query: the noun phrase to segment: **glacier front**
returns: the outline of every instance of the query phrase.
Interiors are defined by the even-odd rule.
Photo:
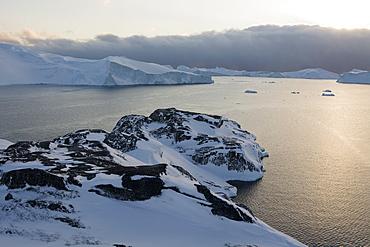
[[[211,76],[199,75],[193,73],[181,71],[157,64],[141,62],[124,57],[111,56],[100,60],[93,60],[69,57],[52,54],[38,51],[19,46],[4,44],[0,44],[0,85],[40,84],[69,85],[84,85],[105,86],[128,85],[137,85],[178,84],[188,84],[213,83]]]

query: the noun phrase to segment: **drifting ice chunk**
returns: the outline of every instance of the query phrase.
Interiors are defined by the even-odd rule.
[[[251,90],[246,90],[245,93],[257,93],[257,91]]]
[[[335,96],[335,94],[331,93],[322,93],[322,96]]]

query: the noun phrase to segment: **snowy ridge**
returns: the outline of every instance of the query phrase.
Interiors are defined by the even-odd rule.
[[[263,169],[261,161],[267,154],[255,141],[255,136],[240,128],[238,124],[222,117],[182,111],[174,109],[163,109],[154,111],[149,117],[132,115],[121,118],[111,133],[101,130],[81,130],[44,142],[20,142],[13,144],[2,141],[0,153],[0,239],[2,244],[16,246],[77,246],[81,245],[120,246],[248,246],[305,246],[295,240],[271,228],[256,218],[245,205],[236,205],[228,196],[235,195],[236,189],[224,181],[229,179],[252,180],[261,178]]]
[[[0,79],[0,85],[27,84],[45,84],[68,85],[94,85],[99,86],[157,84],[176,84],[199,83],[211,83],[213,82],[210,76],[202,76],[191,73],[179,71],[168,67],[152,63],[146,63],[122,57],[110,57],[100,60],[93,60],[83,59],[61,56],[53,54],[41,52],[18,46],[4,44],[0,44],[0,74],[2,75]]]
[[[260,77],[283,78],[292,78],[315,79],[338,79],[339,75],[335,73],[319,68],[309,68],[297,71],[287,72],[278,72],[262,71],[258,71],[232,70],[220,67],[212,68],[190,68],[186,66],[182,65],[177,67],[178,70],[189,72],[202,75],[217,76],[237,76]]]
[[[353,70],[349,72],[346,72],[340,75],[340,77],[337,81],[337,82],[342,83],[364,84],[370,84],[370,72],[356,69]]]

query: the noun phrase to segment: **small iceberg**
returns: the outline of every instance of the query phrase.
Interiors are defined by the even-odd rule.
[[[322,91],[325,93],[331,93],[332,91],[328,89]]]
[[[257,93],[257,91],[251,90],[246,90],[245,93]]]
[[[322,96],[335,96],[335,94],[331,93],[322,93]]]
[[[291,94],[300,94],[300,92],[298,91],[292,91]]]

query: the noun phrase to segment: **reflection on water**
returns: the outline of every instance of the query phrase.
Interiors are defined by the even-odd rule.
[[[268,78],[222,77],[215,77],[215,84],[207,85],[158,86],[109,88],[87,87],[27,86],[12,86],[0,87],[0,138],[12,140],[49,140],[63,134],[85,128],[100,128],[110,131],[121,116],[129,114],[149,114],[158,108],[174,107],[185,110],[221,115],[237,121],[246,129],[257,136],[257,141],[270,153],[270,157],[264,160],[264,167],[268,169],[263,179],[252,183],[232,182],[239,188],[237,202],[246,204],[256,216],[268,224],[310,246],[370,246],[370,195],[369,188],[370,166],[370,107],[369,102],[370,86],[338,84],[331,80],[274,79],[275,83],[262,83]],[[320,95],[324,89],[331,89],[336,96],[327,98]],[[248,89],[257,90],[257,94],[247,94],[243,92]],[[292,94],[293,91],[301,94]]]

